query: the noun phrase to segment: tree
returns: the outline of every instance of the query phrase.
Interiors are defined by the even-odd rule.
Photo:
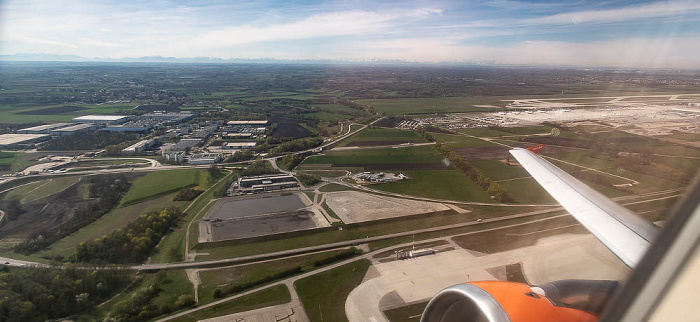
[[[7,202],[5,211],[7,215],[9,220],[15,220],[23,213],[27,211],[22,207],[21,203],[18,198],[13,198]]]

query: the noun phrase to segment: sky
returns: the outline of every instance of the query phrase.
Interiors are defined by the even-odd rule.
[[[289,60],[307,59],[361,61],[399,60],[413,62],[453,62],[515,64],[658,68],[700,68],[700,0],[642,1],[589,1],[585,0],[551,1],[488,0],[484,1],[447,1],[437,0],[369,1],[361,0],[339,1],[291,0],[278,1],[176,0],[0,0],[0,54],[40,53],[45,54],[69,54],[92,58],[114,58],[156,56],[187,58],[206,57],[255,59],[266,58]]]

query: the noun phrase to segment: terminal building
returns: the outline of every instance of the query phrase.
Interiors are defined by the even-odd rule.
[[[246,177],[242,177],[237,180],[239,181],[234,182],[232,186],[229,190],[229,193],[233,192],[234,195],[243,194],[248,194],[279,190],[299,187],[299,184],[297,180],[294,176],[287,174],[274,174],[268,175]]]

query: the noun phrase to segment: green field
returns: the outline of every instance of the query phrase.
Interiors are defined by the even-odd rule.
[[[303,271],[308,271],[314,269],[314,261],[321,260],[343,251],[330,251],[326,252],[282,259],[268,262],[234,267],[200,271],[201,286],[199,292],[199,301],[200,305],[214,301],[213,294],[214,290],[221,287],[222,285],[239,284],[257,281],[272,274],[281,272],[296,266],[301,266]]]
[[[308,316],[311,321],[347,321],[344,308],[347,297],[354,288],[361,283],[370,264],[369,260],[363,259],[296,281],[294,285],[304,306]]]
[[[356,134],[345,140],[338,145],[339,147],[346,146],[353,146],[352,142],[373,141],[385,141],[389,144],[411,143],[420,143],[427,142],[414,131],[406,130],[383,128],[376,129],[367,129]]]
[[[483,173],[495,181],[512,179],[517,178],[530,177],[529,173],[519,165],[509,165],[499,160],[478,160],[476,161],[470,161],[470,163],[480,170]]]
[[[461,133],[478,137],[493,137],[506,136],[513,135],[512,133],[504,132],[487,128],[473,128],[471,129],[458,129],[457,131]]]
[[[47,179],[31,183],[14,189],[6,194],[5,199],[7,200],[15,198],[19,199],[21,203],[26,203],[41,199],[60,192],[78,182],[81,179],[78,177],[59,177],[57,178]]]
[[[307,158],[302,164],[351,164],[360,166],[364,164],[390,164],[413,163],[437,163],[442,161],[443,157],[431,146],[419,146],[417,147],[395,148],[371,149],[367,150],[333,151],[328,152]]]
[[[248,311],[271,306],[287,303],[291,301],[291,296],[286,285],[277,285],[243,296],[234,300],[231,300],[218,305],[189,314],[173,320],[179,322],[194,322],[204,319]]]
[[[475,147],[492,146],[498,146],[493,143],[483,140],[466,136],[438,133],[431,133],[431,136],[437,141],[449,147],[454,149]]]
[[[121,207],[161,196],[168,193],[175,192],[184,187],[201,185],[202,177],[209,175],[204,170],[190,169],[183,169],[181,170],[173,170],[152,172],[142,177],[135,180],[129,190],[124,196],[121,201]]]
[[[77,116],[95,114],[112,114],[131,109],[138,104],[133,103],[105,104],[64,104],[42,105],[27,104],[5,105],[0,105],[0,119],[4,123],[18,124],[27,123],[60,122],[64,122],[69,121]],[[59,108],[67,105],[80,107],[81,109],[73,111],[63,112],[46,112],[46,114],[42,114],[42,110],[54,108]],[[28,112],[33,114],[26,114]]]
[[[431,170],[427,171],[403,171],[410,179],[397,182],[383,184],[371,185],[373,189],[402,194],[421,197],[462,201],[489,202],[493,202],[486,193],[463,173],[457,170]]]

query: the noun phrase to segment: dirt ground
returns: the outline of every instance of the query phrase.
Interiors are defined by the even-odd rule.
[[[210,223],[209,226],[211,230],[211,237],[213,241],[236,239],[302,230],[311,229],[318,227],[313,218],[314,214],[309,211],[303,210],[277,214],[262,216]]]
[[[326,201],[330,208],[346,223],[352,223],[399,217],[440,211],[449,210],[451,209],[443,204],[437,203],[409,200],[375,195],[355,191],[332,192],[326,195]]]

